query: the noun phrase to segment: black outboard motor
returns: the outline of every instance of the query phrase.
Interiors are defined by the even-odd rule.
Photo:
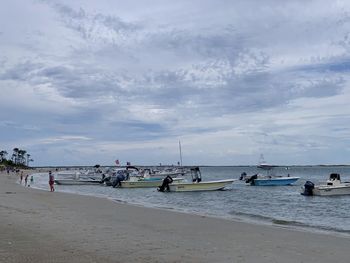
[[[158,186],[158,191],[163,192],[166,190],[169,191],[169,183],[170,185],[173,181],[172,177],[168,175],[169,176],[166,176],[163,180],[163,182],[161,186],[159,188]]]
[[[108,176],[104,176],[100,182],[101,184],[105,184],[107,186],[111,186],[112,184],[111,180],[111,176],[110,175]]]
[[[104,183],[106,179],[106,175],[104,174],[102,174],[102,179],[101,177],[100,183],[103,184]]]
[[[314,183],[313,183],[310,181],[306,181],[306,183],[304,185],[304,192],[300,193],[303,195],[307,196],[311,196],[313,195]]]
[[[247,183],[251,183],[249,184],[254,185],[254,180],[258,178],[257,174],[255,174],[253,175],[247,179],[246,180],[245,182]]]
[[[239,180],[244,180],[247,175],[244,171],[243,174],[242,172],[239,178]]]
[[[124,181],[126,177],[124,177],[126,176],[122,174],[118,174],[115,179],[112,183],[112,187],[114,188],[116,187],[120,187],[121,185],[121,181]]]

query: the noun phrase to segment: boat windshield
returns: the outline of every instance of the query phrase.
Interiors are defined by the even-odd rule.
[[[336,173],[331,173],[329,177],[329,180],[339,180],[340,182],[340,174]]]

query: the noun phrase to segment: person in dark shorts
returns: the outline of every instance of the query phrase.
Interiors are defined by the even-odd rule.
[[[49,182],[50,190],[51,192],[55,191],[54,186],[54,176],[50,170],[49,172]]]

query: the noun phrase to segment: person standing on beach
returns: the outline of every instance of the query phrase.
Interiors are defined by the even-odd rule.
[[[27,174],[25,177],[25,186],[27,186],[28,178],[29,175]]]
[[[23,178],[23,172],[21,172],[20,175],[20,184],[22,184]]]
[[[50,190],[51,192],[55,191],[54,186],[54,176],[50,170],[49,172],[49,182]]]

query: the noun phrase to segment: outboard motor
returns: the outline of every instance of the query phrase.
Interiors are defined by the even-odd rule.
[[[106,175],[108,176],[104,176],[102,180],[100,182],[101,184],[105,184],[107,186],[112,186],[113,179],[111,178],[114,178],[110,175]]]
[[[242,173],[241,174],[239,178],[239,180],[244,180],[246,178],[247,174],[244,172]]]
[[[254,185],[254,180],[258,178],[257,174],[255,174],[253,175],[247,179],[246,180],[246,181],[244,182],[249,183],[253,185]]]
[[[313,195],[314,183],[313,183],[310,181],[306,181],[306,183],[304,185],[304,192],[300,193],[303,195],[307,196],[311,196]]]
[[[120,187],[121,185],[121,181],[124,181],[125,180],[125,176],[122,174],[118,174],[115,179],[112,183],[112,187],[114,188],[116,187]]]
[[[158,186],[158,191],[163,192],[166,190],[169,191],[169,183],[170,185],[173,181],[172,177],[168,175],[169,176],[166,176],[163,180],[163,182],[161,186],[159,188]]]
[[[106,184],[107,186],[111,186],[111,184],[112,184],[110,180],[111,180],[111,176],[104,176],[106,175],[102,176],[102,178],[100,182],[102,184]]]

